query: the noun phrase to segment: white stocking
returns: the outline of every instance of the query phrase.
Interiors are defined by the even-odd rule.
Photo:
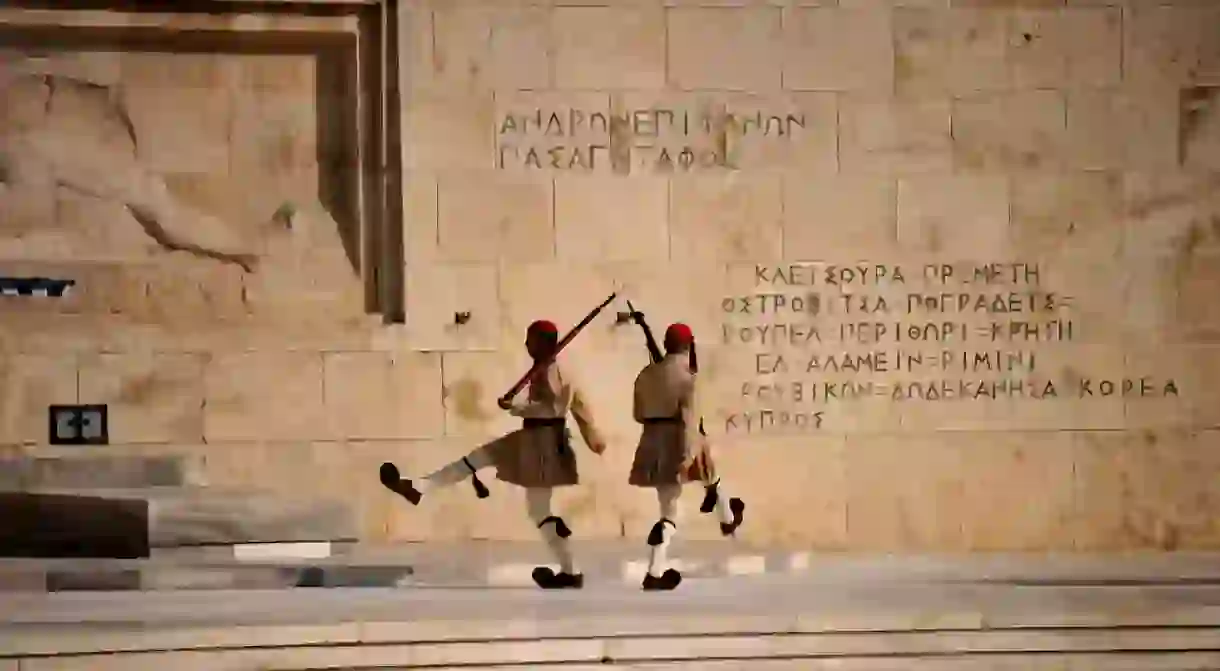
[[[573,556],[568,543],[569,539],[560,537],[557,531],[560,521],[556,518],[547,520],[553,516],[552,509],[553,488],[526,488],[526,494],[527,512],[532,522],[537,526],[553,556],[560,566],[560,572],[571,574],[576,572]]]
[[[671,485],[657,488],[657,493],[660,516],[659,522],[661,536],[659,544],[650,546],[650,554],[648,574],[654,577],[660,577],[668,567],[667,549],[676,533],[678,503],[681,492],[681,485]]]
[[[414,484],[417,489],[422,492],[448,487],[470,478],[476,471],[492,465],[490,444],[481,446],[463,458],[448,464]]]
[[[717,479],[717,487],[718,497],[715,509],[721,524],[733,524],[733,514],[729,506],[730,496],[726,491],[722,482]]]

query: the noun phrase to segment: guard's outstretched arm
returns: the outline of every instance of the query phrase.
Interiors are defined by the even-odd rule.
[[[601,454],[605,451],[606,443],[602,435],[598,430],[590,407],[585,396],[578,386],[569,384],[570,400],[569,410],[585,443],[594,453]]]

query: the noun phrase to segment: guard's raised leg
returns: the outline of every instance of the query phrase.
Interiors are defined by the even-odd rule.
[[[560,570],[557,574],[551,567],[541,566],[534,569],[531,577],[540,588],[548,589],[583,588],[583,575],[577,572],[569,541],[572,534],[571,530],[561,518],[552,514],[552,488],[526,488],[527,509],[531,520],[537,525]]]
[[[449,487],[470,477],[478,498],[487,498],[489,492],[484,484],[478,479],[477,471],[492,465],[491,451],[496,442],[494,441],[478,448],[464,457],[448,464],[422,479],[414,480],[402,478],[398,469],[393,463],[387,462],[382,464],[379,474],[381,483],[390,490],[402,496],[414,505],[418,505],[424,494],[433,490]]]

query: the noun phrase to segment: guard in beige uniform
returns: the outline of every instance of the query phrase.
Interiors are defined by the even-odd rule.
[[[643,427],[629,478],[630,485],[657,489],[660,517],[649,533],[648,543],[651,547],[649,567],[643,583],[645,590],[672,590],[681,582],[681,574],[675,569],[666,567],[668,546],[676,532],[677,505],[683,483],[691,481],[714,482],[709,489],[715,493],[720,483],[716,480],[706,438],[699,430],[700,417],[696,380],[691,363],[695,355],[693,333],[685,324],[674,324],[667,328],[664,338],[665,356],[661,361],[649,364],[637,377],[634,387],[633,416]],[[743,521],[744,501],[717,494],[715,506],[721,513],[721,530],[726,535],[733,534]]]
[[[475,472],[489,466],[495,466],[498,480],[525,488],[528,514],[541,531],[561,570],[557,574],[547,567],[537,567],[532,574],[535,581],[542,588],[581,588],[584,577],[576,571],[568,540],[572,533],[561,517],[552,514],[552,493],[554,488],[578,484],[579,478],[565,418],[570,411],[583,438],[593,452],[601,454],[606,446],[593,423],[592,416],[581,393],[563,373],[557,363],[551,363],[530,380],[525,402],[503,402],[500,407],[523,420],[523,427],[484,445],[419,481],[401,479],[397,468],[389,462],[382,465],[380,476],[383,484],[417,506],[426,492],[472,478],[481,497],[487,495]],[[526,347],[534,361],[547,360],[555,351],[558,335],[556,327],[550,321],[536,321],[527,329]]]

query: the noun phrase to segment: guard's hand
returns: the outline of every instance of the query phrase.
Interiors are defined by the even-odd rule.
[[[696,460],[696,454],[689,454],[684,457],[679,469],[679,477],[684,481],[688,480],[690,471]]]
[[[638,325],[643,323],[645,316],[643,312],[637,311],[632,311],[630,314],[631,319]]]
[[[501,409],[506,411],[511,410],[512,406],[512,400],[508,397],[502,397],[498,399],[497,404]]]

